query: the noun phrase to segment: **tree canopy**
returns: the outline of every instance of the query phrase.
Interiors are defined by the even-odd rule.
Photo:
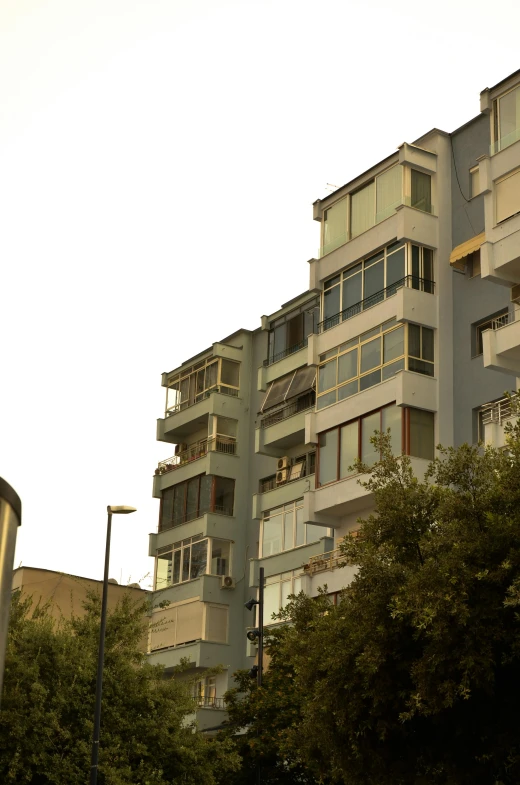
[[[89,778],[100,618],[100,597],[92,593],[87,600],[84,615],[55,623],[47,607],[33,606],[31,599],[23,599],[16,592],[12,603],[0,719],[0,782],[45,785],[85,785]],[[190,785],[212,785],[225,773],[236,767],[238,757],[225,744],[209,740],[194,731],[188,720],[195,708],[187,684],[178,679],[165,679],[162,667],[147,664],[139,646],[143,633],[143,616],[146,606],[125,596],[107,619],[99,772],[99,785],[170,785],[178,783]]]
[[[520,781],[520,431],[516,426],[511,430],[507,451],[464,445],[457,449],[441,449],[423,480],[414,476],[410,458],[392,456],[388,434],[373,437],[381,451],[381,461],[371,467],[357,466],[363,472],[371,472],[363,483],[373,495],[376,512],[360,523],[359,536],[347,538],[342,548],[344,561],[358,566],[354,581],[343,590],[339,604],[332,606],[325,592],[315,600],[300,594],[279,616],[285,623],[266,641],[272,658],[262,689],[242,681],[243,694],[231,693],[230,732],[246,727],[240,742],[256,762],[268,752],[275,769],[290,778],[298,770],[315,782],[362,785],[511,785]]]

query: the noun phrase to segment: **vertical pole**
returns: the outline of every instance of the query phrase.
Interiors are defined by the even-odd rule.
[[[18,526],[21,522],[21,502],[18,496],[9,484],[0,477],[0,698],[1,698],[7,641],[13,577],[13,566]]]
[[[259,632],[258,663],[257,683],[260,688],[262,686],[263,664],[263,638],[264,616],[264,568],[260,566],[259,573],[259,602],[258,606],[259,610],[259,622],[258,626]]]
[[[100,729],[101,709],[104,657],[107,606],[108,582],[111,530],[112,513],[108,512],[107,531],[104,574],[99,643],[97,677],[93,740],[91,758],[90,785],[97,785]]]

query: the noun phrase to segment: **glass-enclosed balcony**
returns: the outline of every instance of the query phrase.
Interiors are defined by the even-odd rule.
[[[240,386],[240,363],[223,358],[210,357],[173,376],[168,380],[165,417],[169,417],[200,402],[215,392],[238,398]]]
[[[216,437],[203,439],[185,448],[180,450],[172,457],[159,462],[154,474],[164,474],[175,470],[205,456],[208,452],[215,451],[230,455],[235,455],[237,446],[236,437],[218,436]],[[185,445],[179,445],[181,448]]]
[[[171,544],[160,549],[156,557],[155,584],[155,591],[197,579],[205,575],[226,576],[230,575],[231,555],[231,542],[211,537],[204,538],[202,533]]]

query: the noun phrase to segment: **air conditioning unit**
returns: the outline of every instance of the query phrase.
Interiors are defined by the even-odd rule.
[[[276,485],[278,486],[286,483],[287,481],[288,476],[288,472],[287,468],[277,472],[276,477]]]
[[[279,458],[277,462],[277,471],[284,470],[282,469],[287,469],[290,465],[290,461],[289,457],[285,456],[280,458]]]
[[[511,302],[518,303],[520,304],[520,284],[518,284],[511,287],[510,294]]]
[[[235,587],[235,583],[234,579],[230,576],[222,576],[221,579],[221,589],[234,589]]]
[[[177,456],[181,453],[187,450],[187,444],[183,443],[182,443],[175,445],[175,456]]]

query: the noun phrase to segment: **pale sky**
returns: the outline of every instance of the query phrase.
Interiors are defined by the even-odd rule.
[[[312,201],[327,194],[327,182],[339,186],[433,127],[452,131],[479,113],[479,93],[520,67],[518,40],[520,7],[517,1],[441,0],[431,4],[374,0],[126,0],[0,0],[0,327],[2,362],[0,373],[0,473],[22,497],[23,513],[15,563],[102,578],[107,503],[137,506],[135,515],[114,519],[110,576],[149,585],[148,533],[157,529],[158,501],[151,496],[154,467],[173,452],[172,446],[155,442],[155,423],[165,408],[159,376],[240,327],[256,329],[259,319],[308,287],[308,264],[319,245],[318,224],[312,221]]]

